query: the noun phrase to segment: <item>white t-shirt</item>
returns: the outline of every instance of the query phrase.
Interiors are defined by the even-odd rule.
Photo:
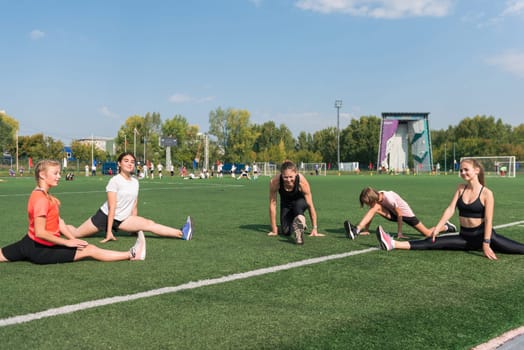
[[[132,177],[128,180],[119,174],[110,179],[106,187],[106,192],[115,192],[117,199],[115,214],[114,220],[122,221],[128,218],[131,214],[138,196],[139,188],[139,181],[134,177]],[[109,210],[107,200],[101,207],[102,212],[107,215]]]

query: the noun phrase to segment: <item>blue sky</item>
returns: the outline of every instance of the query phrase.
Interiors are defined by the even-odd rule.
[[[2,27],[0,34],[0,109],[20,122],[20,136],[41,132],[67,143],[72,139],[99,136],[113,137],[129,116],[159,111],[163,120],[181,114],[203,132],[207,131],[209,112],[219,107],[248,109],[253,123],[261,124],[270,120],[287,125],[296,137],[300,131],[313,132],[337,124],[334,100],[341,99],[340,128],[346,127],[351,119],[366,115],[380,116],[382,112],[429,112],[431,129],[444,129],[466,117],[489,115],[515,126],[524,122],[524,0],[215,0],[129,1],[0,0]]]

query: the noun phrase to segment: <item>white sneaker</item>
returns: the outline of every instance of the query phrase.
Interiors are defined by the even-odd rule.
[[[295,241],[297,245],[301,245],[304,243],[303,236],[306,225],[306,220],[304,216],[302,215],[297,215],[293,221],[293,222],[292,226],[295,237]]]
[[[131,260],[145,260],[146,254],[146,244],[145,237],[143,231],[138,231],[138,236],[134,246],[130,249],[131,256],[132,256]]]
[[[393,249],[393,240],[391,236],[386,232],[383,230],[382,226],[378,226],[376,232],[377,238],[379,242],[381,249],[389,251]]]

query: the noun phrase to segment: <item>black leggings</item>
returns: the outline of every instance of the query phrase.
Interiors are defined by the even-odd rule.
[[[459,234],[439,237],[433,243],[431,237],[426,239],[409,241],[411,250],[461,250],[465,251],[472,250],[482,250],[483,239],[484,235],[484,226],[482,225],[474,228],[467,228],[461,227]],[[492,233],[490,247],[495,252],[510,254],[524,254],[524,244],[512,240],[496,233],[493,228]]]
[[[307,203],[304,198],[300,198],[286,205],[281,205],[280,212],[281,233],[284,235],[290,235],[291,231],[292,224],[295,217],[299,215],[303,215],[308,208]]]

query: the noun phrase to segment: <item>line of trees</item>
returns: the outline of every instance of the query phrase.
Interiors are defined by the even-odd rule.
[[[225,110],[219,107],[209,113],[209,159],[211,163],[216,160],[241,163],[257,161],[279,163],[285,159],[308,163],[325,162],[336,166],[337,158],[337,131],[335,127],[330,127],[311,133],[302,132],[295,138],[285,124],[276,125],[274,121],[268,121],[262,124],[255,124],[250,121],[250,113],[246,110],[230,108]],[[433,161],[442,165],[446,159],[449,169],[453,163],[452,148],[457,159],[463,156],[480,156],[515,155],[519,161],[524,157],[524,124],[513,127],[494,117],[477,115],[473,117],[466,117],[455,126],[450,126],[445,130],[431,130]],[[139,160],[150,160],[156,163],[165,161],[165,152],[158,141],[161,136],[177,138],[177,146],[171,149],[173,165],[191,165],[195,158],[199,158],[201,166],[204,149],[204,138],[198,126],[192,125],[181,115],[176,115],[163,121],[159,113],[148,113],[144,116],[136,115],[128,117],[115,136],[116,151],[119,153],[126,150],[135,152]],[[340,161],[345,162],[359,162],[365,169],[370,162],[375,163],[377,159],[381,118],[376,116],[362,116],[357,119],[352,119],[346,127],[340,130]],[[19,158],[31,157],[36,160],[44,158],[63,159],[63,142],[42,134],[18,137]],[[19,124],[14,118],[0,113],[0,146],[4,152],[14,154],[16,146],[15,134]],[[90,163],[92,149],[90,145],[76,141],[71,144],[73,154],[81,162]],[[95,159],[103,161],[115,158],[105,152],[95,149]]]

